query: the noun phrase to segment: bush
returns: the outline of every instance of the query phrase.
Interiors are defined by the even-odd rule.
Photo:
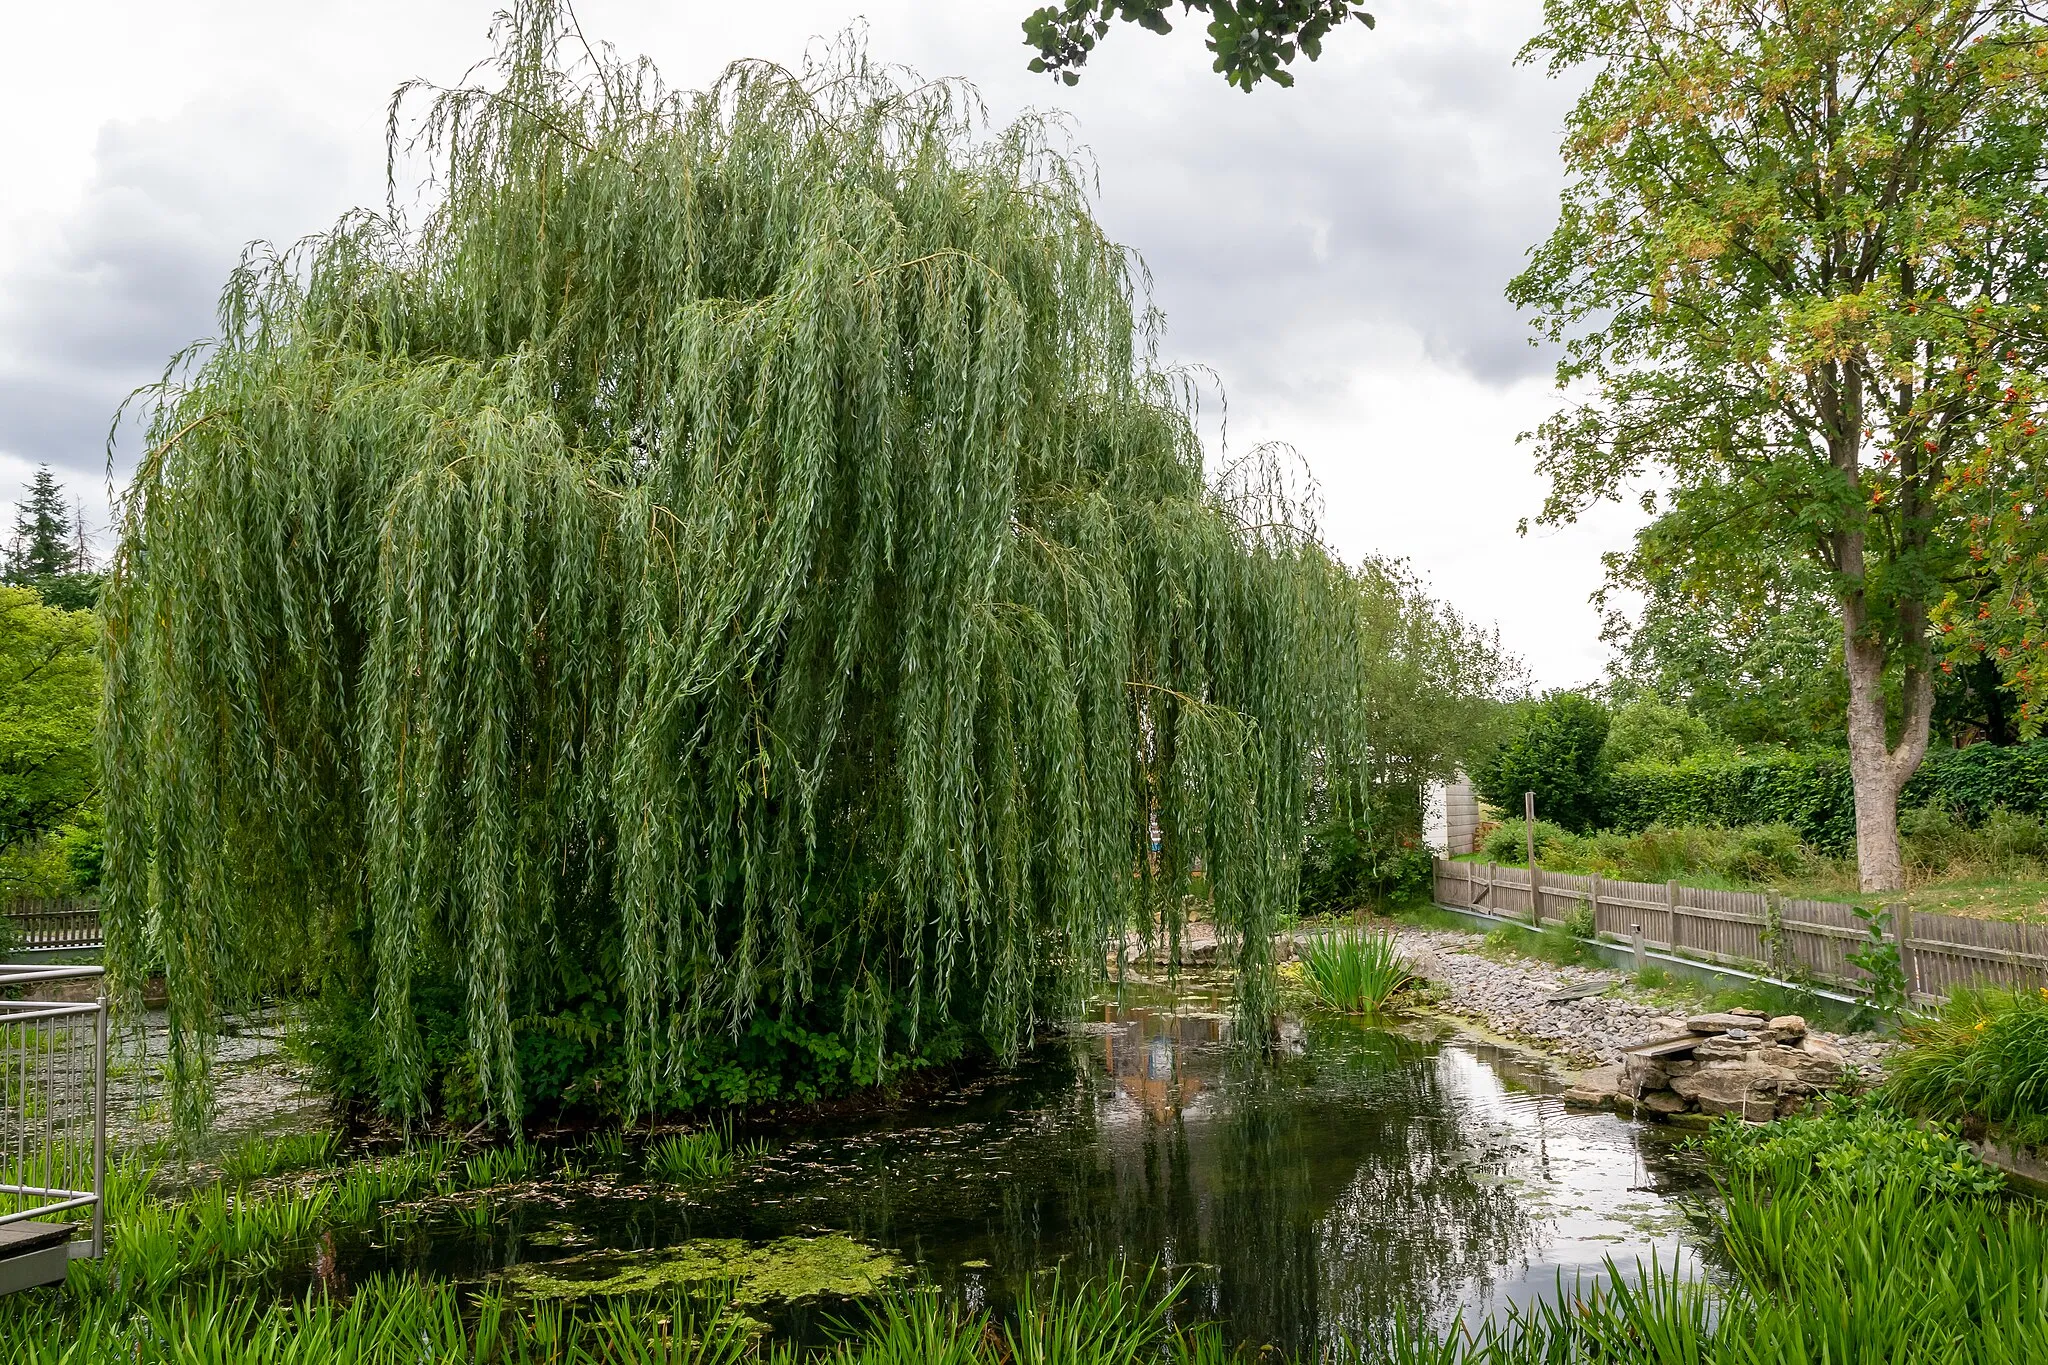
[[[1647,696],[1627,704],[1614,713],[1606,745],[1608,759],[1613,763],[1644,761],[1677,762],[1713,747],[1713,736],[1705,721],[1683,709]]]
[[[1854,847],[1854,803],[1846,756],[1839,754],[1696,755],[1675,763],[1641,761],[1618,764],[1608,777],[1605,822],[1617,829],[1634,830],[1649,826],[1789,824],[1805,843],[1832,855],[1848,854]],[[1989,823],[1995,811],[2036,812],[2048,809],[2048,738],[2009,747],[1979,744],[1930,756],[1908,783],[1901,798],[1901,809],[1938,808],[1962,825],[1974,828]]]
[[[1485,799],[1508,814],[1522,810],[1524,792],[1534,792],[1538,817],[1578,832],[1599,825],[1605,807],[1608,765],[1605,748],[1610,726],[1608,712],[1598,702],[1578,692],[1557,691],[1518,708],[1499,747],[1474,773],[1475,786]]]
[[[1763,883],[1798,876],[1808,869],[1811,859],[1796,829],[1787,824],[1767,824],[1729,830],[1713,858],[1714,869],[1732,880]]]
[[[1999,807],[1991,811],[1978,831],[1983,851],[1992,863],[2003,864],[2048,857],[2048,831],[2039,815],[2029,815]]]
[[[1526,861],[1526,822],[1519,818],[1503,822],[1488,834],[1482,844],[1482,851],[1490,861],[1501,864],[1523,865]],[[1539,819],[1535,825],[1536,854],[1539,864],[1548,866],[1556,855],[1576,853],[1579,845],[1579,838],[1554,823]]]
[[[1388,910],[1430,901],[1433,891],[1433,854],[1408,832],[1387,831],[1388,822],[1379,823],[1380,833],[1331,818],[1312,827],[1308,834],[1301,864],[1298,901],[1302,913],[1310,915],[1344,913],[1363,907]]]
[[[1779,1192],[1813,1184],[1852,1198],[1868,1197],[1898,1187],[1920,1196],[1985,1197],[2001,1193],[2004,1179],[1962,1145],[1952,1133],[1927,1128],[1878,1099],[1831,1096],[1818,1112],[1751,1126],[1735,1115],[1724,1115],[1705,1136],[1704,1147],[1710,1161],[1726,1175],[1756,1182]]]
[[[1643,882],[1660,882],[1708,871],[1737,882],[1769,884],[1811,872],[1815,856],[1800,841],[1797,830],[1782,824],[1725,829],[1703,826],[1672,827],[1657,825],[1633,834],[1607,831],[1577,836],[1547,822],[1537,822],[1537,857],[1541,866],[1553,872],[1590,873]],[[1521,865],[1526,861],[1523,821],[1509,821],[1494,830],[1483,843],[1482,854],[1495,863]]]
[[[1998,1129],[2007,1139],[2031,1146],[2048,1145],[2048,990],[1958,989],[1935,1019],[1909,1023],[1901,1030],[1905,1046],[1889,1060],[1883,1093],[1905,1111],[1937,1120],[1984,1124]]]

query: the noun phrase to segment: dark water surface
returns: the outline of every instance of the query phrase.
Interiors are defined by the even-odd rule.
[[[1650,1254],[1690,1261],[1693,1233],[1681,1202],[1704,1188],[1698,1162],[1662,1133],[1607,1114],[1566,1110],[1546,1077],[1511,1053],[1425,1022],[1391,1030],[1340,1017],[1308,1017],[1278,1059],[1255,1058],[1224,1043],[1226,1001],[1217,995],[1141,1004],[1127,993],[1124,1005],[1103,1004],[1017,1071],[940,1102],[782,1141],[721,1185],[681,1193],[607,1180],[547,1184],[463,1221],[457,1212],[396,1225],[344,1254],[348,1274],[407,1267],[468,1279],[607,1249],[663,1248],[708,1237],[758,1243],[842,1233],[890,1254],[976,1305],[1004,1306],[1024,1278],[1056,1267],[1067,1277],[1155,1263],[1191,1277],[1188,1315],[1221,1321],[1234,1338],[1296,1350],[1383,1333],[1397,1311],[1439,1324],[1554,1292],[1558,1274],[1598,1273],[1609,1256],[1625,1268]],[[776,1326],[809,1336],[825,1309],[771,1309]]]

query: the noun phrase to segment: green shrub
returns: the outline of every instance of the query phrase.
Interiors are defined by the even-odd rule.
[[[1798,876],[1807,870],[1812,860],[1796,829],[1786,824],[1779,823],[1743,827],[1727,831],[1722,845],[1713,858],[1713,869],[1732,880],[1762,883]]]
[[[2000,806],[1989,813],[1977,832],[1982,850],[1990,862],[2007,865],[2023,860],[2048,858],[2048,830],[2040,815],[2023,813]]]
[[[2004,1178],[1969,1151],[1950,1132],[1924,1127],[1880,1099],[1831,1096],[1817,1112],[1753,1126],[1733,1115],[1722,1116],[1706,1136],[1703,1144],[1710,1161],[1723,1175],[1752,1181],[1776,1191],[1795,1189],[1812,1182],[1852,1197],[1866,1197],[1896,1186],[1923,1196],[1986,1197],[2003,1192]]]
[[[1787,824],[1798,831],[1803,842],[1834,856],[1854,851],[1854,805],[1846,756],[1838,753],[1799,754],[1776,752],[1750,755],[1699,754],[1678,762],[1636,761],[1616,765],[1608,776],[1602,822],[1627,831],[1651,826]],[[1907,784],[1901,798],[1902,809],[1936,807],[1971,829],[1987,823],[1995,811],[2048,811],[2048,737],[2019,745],[1977,744],[1931,755]]]
[[[1713,748],[1713,735],[1705,721],[1682,708],[1667,704],[1653,697],[1642,697],[1615,710],[1606,743],[1607,757],[1613,763],[1644,761],[1676,762]]]
[[[1573,938],[1582,940],[1596,938],[1598,931],[1596,913],[1590,905],[1576,905],[1563,918],[1560,926],[1565,933]]]
[[[1306,942],[1303,955],[1306,980],[1316,999],[1327,1007],[1351,1013],[1377,1014],[1386,1008],[1396,994],[1416,980],[1414,973],[1400,954],[1392,934],[1366,930],[1322,935]]]
[[[646,1163],[650,1172],[662,1180],[674,1183],[696,1183],[723,1177],[734,1168],[734,1155],[725,1135],[715,1127],[694,1132],[670,1134],[653,1143],[647,1150]]]
[[[1399,819],[1391,812],[1381,812],[1379,818],[1361,825],[1333,818],[1313,824],[1306,838],[1299,881],[1298,905],[1304,915],[1345,913],[1363,906],[1384,911],[1429,901],[1433,892],[1433,855],[1419,840],[1417,822]]]
[[[1608,762],[1604,751],[1610,724],[1606,708],[1579,692],[1557,691],[1518,707],[1499,746],[1473,773],[1475,785],[1485,799],[1506,813],[1520,812],[1525,792],[1534,792],[1537,816],[1577,832],[1599,826],[1606,805]]]
[[[1502,822],[1485,837],[1481,850],[1489,860],[1501,864],[1523,865],[1526,861],[1526,822],[1518,818]],[[1579,837],[1550,821],[1539,819],[1534,826],[1538,864],[1549,866],[1558,855],[1576,852]]]
[[[1905,1046],[1889,1058],[1883,1093],[1902,1110],[1941,1121],[1980,1121],[1995,1127],[2008,1139],[2028,1145],[2048,1145],[2048,990],[1959,989],[1935,1018],[1907,1024],[1901,1031]]]

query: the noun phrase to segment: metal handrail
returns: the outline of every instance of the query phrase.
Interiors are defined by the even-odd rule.
[[[0,1183],[0,1194],[24,1202],[27,1206],[0,1214],[0,1226],[90,1208],[89,1238],[71,1243],[70,1256],[100,1257],[105,1247],[106,1108],[108,1036],[108,1016],[104,997],[88,1002],[0,1000],[0,1083],[11,1083],[15,1091],[13,1152],[0,1148],[0,1157],[11,1157],[16,1183]],[[57,1085],[60,1064],[57,1034],[48,1026],[68,1020],[89,1020],[92,1031],[90,1189],[74,1188],[60,1179],[76,1170],[77,1133],[70,1125],[87,1117],[74,1111],[58,1114],[59,1091],[78,1099],[73,1085]],[[98,966],[29,966],[0,964],[0,987],[42,985],[60,981],[96,978],[104,974]],[[40,1145],[32,1151],[29,1140],[34,1125],[31,1115],[40,1083],[43,1108]],[[30,1185],[39,1162],[43,1183]],[[66,1081],[83,1080],[76,1066]]]
[[[0,987],[27,984],[41,984],[57,981],[104,976],[104,968],[96,965],[72,964],[41,965],[0,963]]]

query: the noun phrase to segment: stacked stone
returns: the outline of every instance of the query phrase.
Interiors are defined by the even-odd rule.
[[[1759,1011],[1734,1010],[1688,1018],[1684,1030],[1630,1044],[1621,1064],[1583,1073],[1564,1098],[1571,1103],[1612,1106],[1625,1111],[1666,1118],[1691,1113],[1709,1116],[1732,1113],[1760,1122],[1800,1109],[1813,1095],[1841,1085],[1846,1062],[1841,1050],[1810,1034],[1804,1018],[1794,1015],[1768,1017]]]

